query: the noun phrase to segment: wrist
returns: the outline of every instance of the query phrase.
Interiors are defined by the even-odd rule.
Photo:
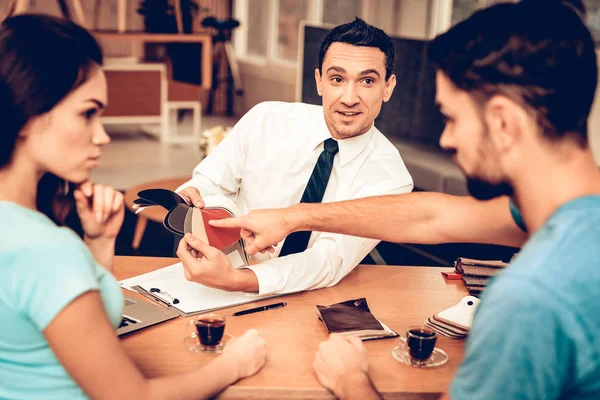
[[[97,244],[95,243],[101,244],[99,243],[106,244],[114,244],[116,241],[116,237],[112,237],[98,236],[92,237],[86,234],[84,234],[84,242],[87,243],[92,243]]]
[[[84,242],[90,252],[93,256],[96,262],[105,267],[107,270],[112,271],[113,267],[113,258],[115,251],[115,239],[102,237],[96,238],[89,238],[88,236],[84,236]]]
[[[232,291],[244,292],[249,293],[258,293],[259,287],[258,283],[258,279],[255,273],[250,269],[244,267],[235,270],[231,280],[230,289]]]
[[[111,251],[114,255],[115,244],[116,246],[116,238],[112,238],[102,237],[92,238],[84,234],[84,242],[87,246],[92,252],[111,253]]]
[[[360,398],[363,399],[380,399],[370,380],[368,375],[362,371],[358,371],[354,372],[351,372],[343,377],[343,379],[339,380],[333,389],[335,396],[342,400]]]
[[[292,233],[297,231],[306,230],[306,204],[298,203],[282,211],[282,216],[281,216],[283,223],[288,235]]]
[[[232,384],[236,382],[241,378],[241,374],[237,358],[230,353],[224,352],[221,356],[216,359],[215,362],[220,364],[224,371],[222,376],[226,376],[229,384]]]

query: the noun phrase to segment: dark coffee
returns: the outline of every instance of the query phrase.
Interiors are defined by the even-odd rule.
[[[215,346],[219,344],[223,337],[225,326],[225,321],[221,319],[210,316],[196,320],[195,324],[199,339],[201,344],[205,346]]]
[[[415,328],[407,330],[407,342],[409,349],[410,356],[415,359],[420,360],[425,360],[430,357],[434,349],[437,337],[435,332],[426,328]]]

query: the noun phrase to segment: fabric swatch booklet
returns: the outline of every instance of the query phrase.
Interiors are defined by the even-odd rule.
[[[317,311],[320,318],[324,323],[328,333],[339,333],[345,336],[354,336],[358,337],[362,340],[368,340],[395,337],[399,335],[374,317],[369,308],[365,298],[359,298],[338,303],[327,306],[323,306],[317,305]]]
[[[230,199],[224,196],[204,196],[205,208],[197,208],[188,204],[179,194],[165,189],[149,189],[138,192],[139,199],[134,200],[134,207],[137,213],[150,206],[160,206],[169,211],[162,224],[174,234],[181,235],[191,233],[210,245],[222,251],[228,256],[234,267],[248,264],[248,257],[244,249],[244,243],[240,236],[240,228],[216,228],[207,223],[211,220],[240,216],[241,214],[236,204]]]

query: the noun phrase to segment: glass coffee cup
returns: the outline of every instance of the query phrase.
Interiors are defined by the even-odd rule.
[[[187,325],[186,335],[184,339],[184,344],[189,351],[211,353],[220,353],[223,349],[225,340],[231,336],[224,334],[226,323],[226,319],[222,314],[210,314],[203,314],[196,317],[189,321]]]
[[[440,366],[444,364],[448,361],[448,356],[444,350],[435,347],[437,340],[437,333],[426,325],[418,325],[416,326],[410,326],[406,331],[405,336],[400,338],[400,344],[392,349],[392,356],[401,363],[415,367],[427,368]]]
[[[410,326],[406,332],[406,339],[411,359],[418,363],[428,360],[431,356],[434,350],[437,339],[437,333],[428,327],[424,326]]]

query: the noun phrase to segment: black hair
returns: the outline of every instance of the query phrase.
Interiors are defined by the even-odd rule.
[[[395,54],[392,40],[384,31],[374,26],[368,24],[357,16],[354,21],[340,25],[332,29],[325,38],[321,45],[319,53],[319,63],[318,67],[321,74],[324,57],[331,44],[337,42],[350,44],[355,46],[374,47],[379,49],[385,54],[386,78],[387,81],[393,73],[394,65],[394,56]]]
[[[597,82],[597,65],[594,40],[584,23],[585,8],[581,0],[524,0],[518,3],[501,3],[476,12],[469,18],[457,24],[448,31],[435,38],[428,46],[429,59],[459,88],[470,93],[480,105],[496,94],[506,95],[534,114],[537,122],[545,137],[553,140],[567,136],[574,137],[582,147],[587,146],[587,121],[593,101]]]
[[[86,81],[91,65],[102,64],[102,51],[95,39],[83,28],[67,20],[46,15],[24,14],[6,18],[0,27],[0,119],[2,123],[2,131],[0,135],[0,168],[10,163],[19,133],[28,121],[51,110],[71,91]],[[58,209],[53,202],[56,194],[64,182],[50,174],[46,174],[38,185],[38,209],[57,221],[58,217],[52,210]]]

